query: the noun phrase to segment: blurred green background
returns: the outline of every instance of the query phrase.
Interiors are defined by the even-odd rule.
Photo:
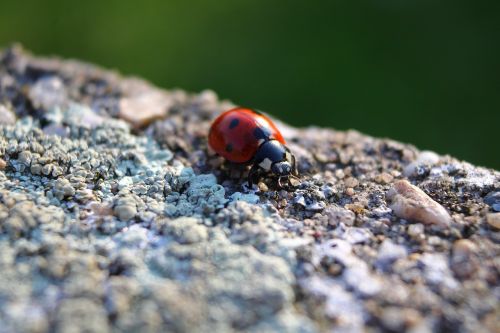
[[[124,73],[142,76],[165,88],[177,87],[193,91],[209,88],[239,104],[262,109],[294,125],[303,126],[314,124],[342,129],[353,128],[375,136],[386,137],[412,143],[421,148],[449,154],[474,163],[500,169],[500,135],[500,1],[440,1],[436,0],[324,1],[219,0],[215,1],[21,1],[2,1],[0,8],[0,48],[16,40],[35,53],[77,58],[116,69]]]

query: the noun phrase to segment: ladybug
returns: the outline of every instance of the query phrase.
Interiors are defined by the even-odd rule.
[[[270,174],[278,178],[278,186],[282,188],[282,180],[286,179],[291,186],[290,177],[298,177],[295,157],[285,145],[286,143],[282,135],[274,123],[265,115],[255,110],[241,107],[237,107],[223,113],[214,120],[209,131],[208,144],[216,153],[233,163],[243,165],[252,165],[248,174],[248,183],[251,188],[256,177],[262,174]]]

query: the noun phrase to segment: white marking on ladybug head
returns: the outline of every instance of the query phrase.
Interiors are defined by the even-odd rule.
[[[278,175],[285,176],[285,175],[289,175],[291,171],[291,164],[285,161],[281,161],[274,164],[273,165],[271,169],[272,169],[272,172]]]
[[[265,142],[265,140],[263,139],[259,139],[258,142],[259,147],[261,144]]]
[[[262,162],[259,163],[259,166],[263,169],[267,171],[269,171],[271,168],[272,162],[269,158],[265,158]]]

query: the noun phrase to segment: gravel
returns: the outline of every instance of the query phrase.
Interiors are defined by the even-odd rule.
[[[298,162],[300,180],[295,188],[277,189],[274,179],[265,179],[251,188],[243,181],[245,170],[236,169],[208,150],[206,139],[211,120],[234,104],[219,100],[214,92],[188,93],[181,90],[163,91],[140,79],[125,77],[82,62],[32,56],[17,46],[0,53],[0,301],[0,332],[98,332],[167,331],[266,332],[452,331],[457,332],[493,331],[499,327],[500,207],[500,173],[431,152],[421,152],[413,146],[385,139],[376,139],[351,130],[346,132],[313,127],[298,129],[276,120]]]

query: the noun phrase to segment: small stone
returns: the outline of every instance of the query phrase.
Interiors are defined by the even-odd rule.
[[[36,83],[30,88],[29,92],[29,96],[34,106],[38,108],[42,108],[46,110],[50,109],[54,107],[62,105],[66,101],[67,95],[62,79],[56,76],[49,76],[47,77],[43,77],[36,81]]]
[[[398,259],[403,258],[407,256],[407,251],[405,247],[401,245],[395,244],[391,239],[385,239],[381,245],[377,257],[377,263],[381,265],[386,265],[390,264]]]
[[[345,174],[343,170],[341,169],[339,169],[335,171],[335,177],[337,177],[339,179],[343,179],[345,176]]]
[[[43,128],[43,132],[47,135],[53,135],[61,137],[66,138],[69,136],[69,129],[66,127],[62,125],[56,124],[51,124]]]
[[[31,162],[32,156],[32,155],[30,151],[24,151],[20,153],[18,157],[19,162],[27,166],[29,166]]]
[[[64,115],[64,120],[66,123],[91,129],[101,126],[104,122],[105,118],[96,113],[95,111],[88,107],[82,104],[72,103],[67,111]]]
[[[349,227],[351,228],[347,228],[343,235],[341,237],[347,241],[351,244],[367,243],[371,238],[374,235],[368,230],[363,228],[353,227]]]
[[[303,195],[299,195],[295,197],[293,201],[295,204],[303,207],[306,207],[306,204],[305,199]]]
[[[493,191],[484,197],[484,202],[490,206],[491,206],[494,211],[500,212],[500,191]]]
[[[158,222],[163,233],[173,236],[179,243],[184,244],[192,244],[201,242],[207,239],[208,235],[207,227],[203,225],[199,224],[198,220],[194,218],[188,217],[182,217],[175,219],[171,220],[167,219],[163,219]]]
[[[113,211],[109,205],[97,202],[93,201],[95,202],[90,202],[87,206],[93,213],[94,214],[100,216],[109,216],[113,215]]]
[[[259,196],[256,195],[251,193],[247,193],[235,192],[230,197],[232,201],[245,201],[249,203],[255,204],[260,201],[258,200],[260,199]]]
[[[408,227],[408,234],[411,238],[415,239],[419,239],[424,238],[425,234],[424,233],[425,229],[424,225],[420,223],[415,223],[417,224],[413,224]]]
[[[365,208],[361,204],[357,203],[352,203],[354,204],[348,204],[344,207],[346,208],[353,212],[357,214],[362,214],[365,212]]]
[[[124,221],[128,221],[132,219],[137,214],[137,210],[135,206],[131,205],[119,205],[114,208],[114,212],[117,217],[121,220]]]
[[[51,164],[47,164],[42,167],[42,173],[47,176],[52,173],[53,165]]]
[[[0,158],[0,170],[4,170],[5,169],[7,164],[6,161]]]
[[[330,206],[325,209],[324,213],[328,218],[328,224],[332,226],[336,226],[340,223],[343,223],[348,226],[353,226],[355,219],[355,214],[351,211],[347,209],[333,205],[335,206]]]
[[[419,312],[416,310],[409,308],[388,307],[383,310],[381,315],[381,319],[382,323],[387,330],[392,332],[417,331],[423,331],[421,330],[411,330],[417,326],[423,320]]]
[[[0,125],[13,125],[16,121],[16,117],[14,113],[6,107],[4,105],[0,104]]]
[[[467,256],[474,253],[478,250],[477,246],[471,241],[467,239],[462,239],[455,241],[453,245],[453,253],[454,255],[458,255]]]
[[[60,200],[64,199],[65,198],[70,197],[75,195],[75,190],[67,179],[63,178],[60,178],[56,180],[53,191],[55,196]]]
[[[452,256],[451,255],[450,266],[457,277],[464,279],[472,277],[478,270],[479,266],[479,262],[475,255],[478,250],[477,246],[471,241],[467,239],[457,240],[453,245]]]
[[[355,193],[354,189],[350,187],[348,188],[346,188],[345,193],[348,196],[353,196]]]
[[[411,221],[419,222],[425,225],[434,225],[442,227],[449,226],[453,221],[446,209],[427,195],[427,194],[417,187],[404,180],[398,180],[387,193],[387,199],[392,202],[390,207],[398,217]]]
[[[324,202],[319,201],[311,204],[307,205],[306,209],[307,211],[318,212],[322,211],[325,207],[325,206]]]
[[[328,156],[322,153],[318,152],[319,153],[315,153],[314,156],[318,162],[322,163],[326,163],[330,161],[329,160]]]
[[[492,227],[496,229],[500,229],[500,213],[489,213],[488,215],[487,213],[486,219],[487,223]]]
[[[76,191],[75,198],[78,201],[82,203],[86,203],[92,200],[95,200],[95,197],[92,191],[93,190],[87,189],[83,190],[80,190]]]
[[[172,105],[172,100],[164,93],[158,90],[149,90],[146,92],[140,92],[136,95],[123,98],[120,101],[120,109],[119,116],[131,124],[134,128],[142,128],[148,125],[154,121],[165,117],[169,109]]]
[[[122,177],[118,182],[118,189],[121,190],[130,186],[133,185],[133,181],[132,177],[126,176],[127,177]]]
[[[344,185],[348,188],[354,188],[358,186],[359,184],[358,180],[356,178],[350,177],[345,180],[344,181]]]
[[[289,181],[291,186],[296,187],[300,184],[300,180],[296,178],[292,177],[290,177]]]
[[[418,156],[416,160],[409,164],[404,168],[403,175],[406,177],[410,177],[415,176],[419,165],[427,165],[431,166],[439,162],[439,155],[431,151],[422,151]]]
[[[258,185],[259,191],[263,192],[267,192],[269,190],[267,185],[263,182],[259,182]]]
[[[447,255],[440,253],[423,253],[418,260],[423,270],[424,276],[428,284],[431,285],[443,286],[450,289],[450,290],[454,290],[460,287],[460,285],[454,278],[450,269],[448,265],[448,259]]]
[[[380,174],[375,177],[375,181],[380,184],[388,184],[392,182],[393,180],[393,176],[390,174],[385,172]]]

